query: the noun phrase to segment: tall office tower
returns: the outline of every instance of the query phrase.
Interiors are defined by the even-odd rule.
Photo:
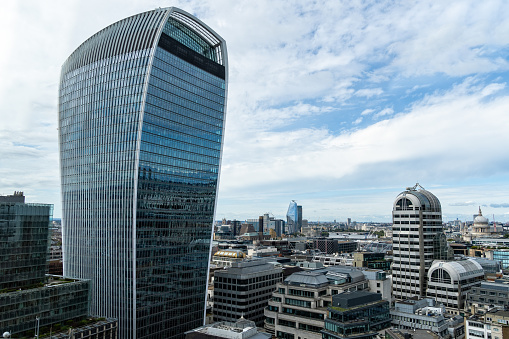
[[[302,232],[302,207],[303,206],[299,205],[297,207],[297,232]]]
[[[393,295],[398,299],[404,299],[415,296],[426,296],[426,279],[428,271],[434,259],[447,259],[447,242],[443,232],[441,206],[439,200],[432,194],[417,184],[413,187],[408,188],[397,196],[393,205],[393,264],[392,268],[393,278]]]
[[[286,230],[288,234],[292,234],[298,232],[298,208],[297,203],[293,200],[292,200],[289,205],[288,210],[286,215],[287,217],[287,228]]]
[[[210,247],[222,148],[227,89],[227,58],[225,41],[205,24],[178,8],[165,8],[142,13],[117,22],[95,34],[75,50],[63,65],[61,74],[59,108],[60,154],[63,209],[63,238],[64,274],[71,277],[91,279],[91,313],[119,318],[119,338],[182,338],[185,331],[203,325]]]

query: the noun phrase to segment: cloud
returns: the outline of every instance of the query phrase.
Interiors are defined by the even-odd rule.
[[[280,203],[285,210],[289,200],[296,197],[307,205],[308,218],[373,215],[389,218],[393,195],[416,180],[421,182],[462,187],[446,196],[443,205],[459,210],[463,207],[451,205],[459,201],[506,201],[505,191],[509,160],[504,147],[509,141],[506,133],[508,100],[505,80],[509,74],[506,53],[509,42],[509,4],[502,1],[403,2],[287,1],[176,0],[172,4],[197,16],[225,38],[228,46],[229,73],[228,104],[218,213],[239,215],[259,214],[258,209],[274,210]],[[34,0],[20,2],[7,2],[0,13],[1,44],[4,51],[0,56],[0,102],[2,123],[0,127],[0,159],[10,159],[0,162],[2,191],[23,190],[32,194],[33,201],[55,203],[55,216],[60,214],[57,125],[59,68],[73,50],[89,37],[108,25],[131,15],[162,6],[156,1],[55,1],[49,6]],[[466,192],[474,180],[498,185],[491,186],[490,194],[498,194],[497,200],[491,200],[475,190]],[[328,208],[327,215],[309,212]],[[255,206],[248,199],[259,197]]]
[[[495,208],[509,208],[509,203],[493,204],[493,203],[489,205],[490,207]]]
[[[392,115],[394,112],[395,111],[391,108],[386,108],[377,113],[373,116],[373,119],[375,119],[388,115]]]
[[[376,110],[372,109],[364,109],[366,110],[362,111],[361,115],[364,116],[364,115],[368,115],[374,112]]]
[[[355,95],[359,97],[363,97],[370,98],[374,96],[378,96],[382,94],[383,92],[384,91],[380,88],[371,88],[367,89],[361,89],[356,91],[355,94]]]
[[[460,202],[454,203],[450,203],[449,206],[473,206],[477,205],[477,203],[472,201],[468,201],[466,202]]]
[[[356,125],[357,125],[361,123],[363,121],[363,117],[360,117],[358,118],[351,124]]]

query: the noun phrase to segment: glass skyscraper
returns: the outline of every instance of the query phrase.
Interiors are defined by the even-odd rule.
[[[291,234],[301,232],[302,226],[302,206],[298,205],[297,204],[293,199],[291,203],[290,201],[289,207],[287,211],[287,232],[285,233]]]
[[[108,26],[88,39],[72,53],[62,67],[59,96],[59,132],[63,210],[63,232],[64,276],[91,279],[91,313],[119,318],[119,338],[181,338],[187,330],[203,325],[213,219],[216,201],[224,127],[228,73],[225,41],[205,24],[178,8],[163,8],[135,15]]]

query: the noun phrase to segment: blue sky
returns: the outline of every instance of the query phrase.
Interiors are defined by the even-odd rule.
[[[470,220],[480,204],[489,220],[509,221],[509,99],[507,81],[509,69],[509,4],[504,1],[283,1],[212,0],[188,1],[71,1],[57,0],[46,2],[33,0],[8,2],[0,4],[0,75],[0,195],[23,189],[30,202],[54,203],[56,217],[61,216],[57,135],[57,98],[60,67],[70,53],[91,35],[110,24],[131,15],[158,7],[177,6],[197,16],[227,40],[229,60],[229,93],[223,162],[216,218],[240,219],[255,218],[267,211],[282,218],[292,198],[303,205],[303,217],[312,220],[390,221],[393,200],[401,191],[417,182],[435,194],[441,201],[445,220]]]

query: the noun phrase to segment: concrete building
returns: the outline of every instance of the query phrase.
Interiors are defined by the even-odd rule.
[[[282,269],[271,264],[264,259],[258,259],[232,263],[232,266],[226,269],[214,272],[214,321],[226,321],[233,322],[242,317],[255,322],[257,326],[262,327],[264,322],[264,310],[276,287],[277,283],[282,282]]]
[[[270,339],[271,335],[267,333],[259,331],[254,322],[247,320],[242,317],[235,322],[225,322],[227,321],[217,322],[212,324],[199,327],[190,331],[186,332],[186,339],[216,339],[220,338],[231,339]]]
[[[473,287],[480,286],[484,278],[484,271],[479,263],[471,259],[456,261],[444,261],[436,260],[432,265],[428,272],[427,296],[434,299],[438,302],[444,304],[449,312],[455,314],[463,313],[466,296]]]
[[[322,273],[316,272],[298,272],[291,275],[283,282],[278,284],[276,291],[272,294],[272,298],[265,310],[265,326],[266,330],[280,338],[287,338],[291,336],[294,338],[320,339],[325,317],[327,312],[326,308],[330,303],[331,294],[330,283],[326,276]]]
[[[392,281],[390,277],[388,277],[386,272],[382,270],[369,269],[361,271],[364,275],[368,282],[368,288],[370,292],[381,294],[383,300],[388,300],[392,305]]]
[[[398,299],[404,299],[416,296],[425,296],[427,284],[426,280],[428,271],[435,259],[447,260],[447,242],[443,232],[441,206],[439,200],[432,194],[417,183],[414,187],[410,187],[396,197],[393,206],[393,263],[392,267],[393,285],[393,294]]]
[[[509,338],[509,311],[494,309],[482,314],[478,314],[471,316],[465,320],[465,339],[505,339]]]
[[[92,280],[90,305],[92,313],[119,318],[119,335],[122,339],[159,338],[184,338],[184,332],[202,325],[205,314],[207,278],[224,132],[228,78],[226,42],[212,29],[191,14],[176,7],[155,9],[120,20],[91,36],[72,53],[62,66],[59,91],[59,137],[61,174],[64,274],[72,277]]]
[[[424,298],[420,299],[416,298],[411,298],[403,301],[397,301],[393,310],[390,311],[392,319],[392,325],[397,329],[418,329],[431,331],[443,337],[448,333],[448,325],[445,317],[446,311],[445,306],[437,303],[434,299],[428,298]]]
[[[345,253],[341,254],[332,255],[320,254],[314,254],[311,260],[313,262],[318,262],[322,263],[325,267],[336,266],[353,266],[354,257],[352,253]]]
[[[321,338],[320,332],[324,325],[324,321],[328,306],[332,304],[332,296],[347,291],[367,290],[369,283],[361,271],[350,267],[331,267],[310,271],[294,273],[278,284],[265,311],[265,327],[267,331],[279,337],[286,337],[290,336],[317,339]]]
[[[475,314],[479,311],[483,310],[485,311],[495,306],[503,308],[509,307],[509,281],[505,280],[497,280],[493,282],[482,281],[478,286],[473,286],[467,296],[465,308],[473,314]]]

